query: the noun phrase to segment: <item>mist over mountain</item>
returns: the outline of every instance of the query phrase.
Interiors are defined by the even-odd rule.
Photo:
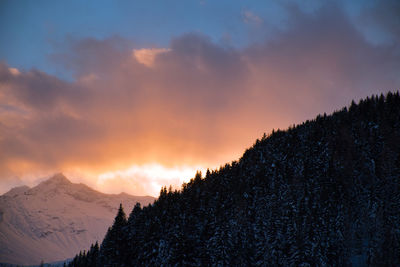
[[[284,131],[273,131],[269,136],[265,136],[246,151],[240,159],[213,171],[207,171],[205,178],[199,173],[179,191],[162,189],[159,198],[151,205],[143,207],[137,204],[133,210],[126,206],[130,214],[127,219],[122,206],[100,247],[92,245],[89,251],[78,254],[69,266],[400,266],[400,97],[398,92],[369,98],[329,115],[320,115],[315,119],[290,128]]]
[[[117,195],[107,194],[96,191],[85,185],[72,183],[63,174],[58,174],[32,188],[25,186],[17,187],[0,196],[0,262],[29,265],[38,264],[42,261],[50,262],[72,258],[75,254],[89,246],[97,240],[101,241],[113,219],[120,203],[131,208],[138,202],[144,205],[151,203],[155,198],[147,196],[142,197],[130,195],[123,193]]]

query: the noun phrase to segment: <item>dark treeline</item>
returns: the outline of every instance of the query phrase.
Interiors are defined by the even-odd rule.
[[[274,131],[256,142],[241,158],[214,171],[207,171],[204,177],[199,173],[179,191],[163,188],[158,199],[151,205],[142,208],[138,203],[127,218],[121,207],[101,246],[93,245],[88,252],[80,253],[68,266],[85,266],[400,266],[400,97],[398,92],[368,98],[334,113],[330,116],[320,115],[315,119],[283,131]]]

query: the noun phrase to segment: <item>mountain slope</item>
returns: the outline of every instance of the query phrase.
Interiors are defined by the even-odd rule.
[[[49,262],[70,258],[78,252],[97,240],[102,240],[108,227],[111,223],[120,203],[127,207],[133,207],[137,201],[146,205],[155,199],[151,197],[138,197],[125,194],[114,195],[100,193],[83,184],[73,184],[63,174],[58,174],[32,188],[25,186],[14,188],[0,197],[0,262],[7,262],[17,264],[38,264],[42,260]]]
[[[118,216],[98,251],[93,249],[86,255],[77,256],[69,266],[369,266],[400,266],[400,93],[390,93],[386,96],[368,98],[328,116],[321,116],[285,131],[277,131],[256,141],[253,147],[247,150],[241,159],[212,172],[208,171],[204,179],[199,175],[183,186],[181,192],[162,190],[159,197],[153,205],[142,208],[136,205],[126,222],[122,220],[123,216]]]

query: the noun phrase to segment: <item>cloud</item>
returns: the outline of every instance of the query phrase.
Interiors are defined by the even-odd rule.
[[[150,164],[138,165],[132,165],[126,169],[104,173],[100,174],[97,185],[102,191],[109,192],[122,192],[128,188],[133,188],[140,192],[151,195],[157,195],[159,192],[161,187],[168,185],[174,185],[176,189],[180,189],[182,183],[195,176],[197,170],[204,172],[206,171],[199,166],[193,168],[193,166],[185,166],[165,167],[162,165],[155,163]]]
[[[131,53],[135,43],[116,37],[104,40],[88,39],[67,41],[68,48],[51,57],[58,66],[73,73],[75,81],[65,81],[37,70],[19,71],[18,75],[13,74],[7,64],[0,64],[0,177],[22,177],[34,174],[47,175],[54,171],[73,172],[96,178],[105,173],[118,173],[134,165],[141,166],[155,162],[167,168],[178,166],[190,166],[215,167],[235,159],[261,135],[275,128],[283,128],[313,117],[322,112],[330,112],[364,96],[398,89],[400,84],[400,55],[398,46],[378,46],[368,41],[340,7],[329,3],[308,14],[293,6],[288,7],[288,26],[269,39],[240,49],[216,43],[205,35],[190,33],[174,38],[167,49],[141,49]],[[106,182],[109,187],[119,191],[118,183],[132,184],[129,193],[145,194],[149,188],[167,180],[154,180],[138,175],[123,174]]]
[[[251,11],[246,9],[242,11],[242,18],[244,22],[249,24],[253,23],[254,24],[259,25],[263,23],[263,20],[258,16]]]
[[[16,75],[14,76],[18,76],[20,73],[20,71],[16,68],[8,68],[11,74]]]
[[[146,49],[148,48],[143,48],[141,49],[134,49],[132,53],[134,57],[138,62],[143,64],[148,67],[152,67],[154,63],[154,61],[157,55],[170,51],[170,49],[162,48],[154,48]]]
[[[375,1],[371,3],[364,8],[362,8],[358,16],[356,17],[358,25],[364,32],[369,40],[376,44],[386,44],[395,45],[399,46],[400,40],[400,2],[396,0],[386,0],[384,1]]]

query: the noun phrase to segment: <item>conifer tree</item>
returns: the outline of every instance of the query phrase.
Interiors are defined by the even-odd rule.
[[[127,224],[127,220],[126,215],[123,208],[121,203],[113,224],[108,230],[100,250],[100,260],[102,265],[106,265],[125,266],[125,259],[127,252],[125,248],[126,236],[124,230]]]
[[[162,188],[159,199],[147,207],[135,206],[127,221],[121,205],[113,224],[101,245],[97,266],[348,266],[400,266],[400,98],[399,93],[369,98],[327,116],[319,116],[315,119],[293,127],[286,131],[277,130],[255,142],[254,146],[246,151],[240,160],[224,166],[217,170],[207,172],[203,179],[200,172],[178,192]],[[93,257],[97,243],[88,252],[76,256],[72,262],[74,267],[90,266],[88,259]]]

